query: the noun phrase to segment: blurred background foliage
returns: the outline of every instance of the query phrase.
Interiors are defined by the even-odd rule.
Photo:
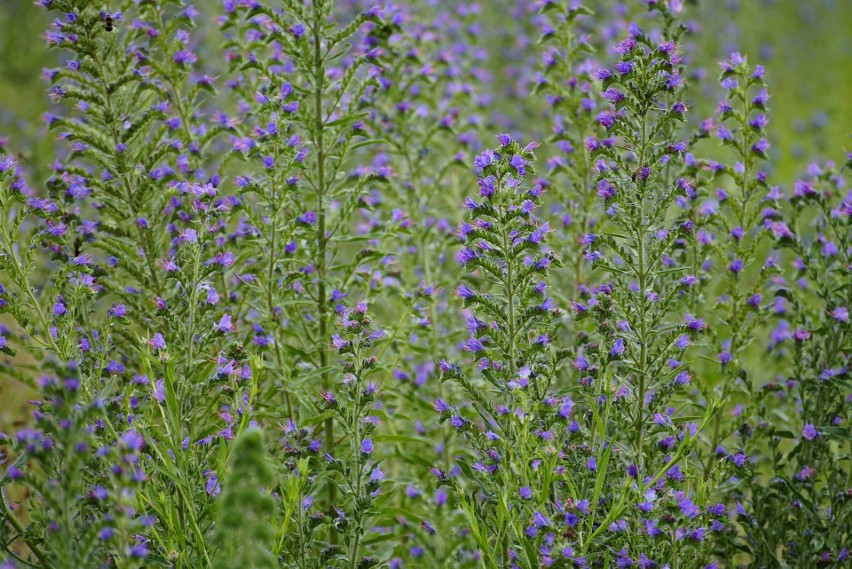
[[[773,138],[773,162],[778,183],[789,183],[807,162],[818,158],[839,160],[852,144],[852,0],[687,0],[687,17],[698,25],[692,64],[707,72],[707,88],[714,88],[719,61],[732,51],[742,51],[753,62],[765,65],[772,96],[770,132]],[[43,10],[29,0],[0,0],[0,143],[29,162],[34,181],[42,179],[51,163],[51,141],[43,129],[42,116],[49,104],[41,74],[43,68],[58,65],[58,53],[46,50],[43,34],[49,20]],[[505,18],[520,6],[530,7],[531,0],[480,0],[483,22],[480,35],[481,45],[491,61],[488,66],[495,71],[518,64],[506,54],[522,52],[528,57],[536,55],[536,46],[518,40],[511,26],[524,25],[513,18]],[[494,115],[510,114],[523,103],[517,100],[517,90],[495,90],[493,105]],[[613,10],[614,0],[590,0],[604,10]],[[707,108],[698,109],[709,116],[716,98],[707,92]],[[641,0],[630,0],[624,4],[642,4]],[[527,105],[539,105],[539,101],[527,101]],[[203,4],[217,0],[199,0]]]
[[[718,62],[734,50],[748,55],[750,62],[765,64],[771,96],[772,183],[788,188],[811,160],[842,160],[852,145],[852,0],[687,0],[687,19],[697,23],[697,33],[690,41],[691,67],[704,72],[707,78],[700,88],[701,100],[694,110],[701,117],[710,117],[721,92],[717,86]],[[33,186],[47,178],[54,158],[54,135],[45,131],[42,116],[50,108],[41,69],[61,65],[60,54],[46,50],[43,31],[50,22],[44,11],[28,0],[0,0],[0,151],[15,154],[30,172]],[[481,51],[494,78],[492,106],[494,131],[516,125],[502,123],[513,118],[526,130],[527,118],[540,114],[542,101],[518,96],[523,90],[508,84],[519,65],[534,65],[540,56],[538,48],[528,37],[536,33],[528,20],[509,16],[519,13],[531,13],[531,0],[480,0],[481,22],[479,38]],[[0,432],[25,416],[22,410],[28,394],[17,386],[0,384]],[[600,10],[620,10],[614,0],[588,0]],[[219,0],[198,0],[200,8],[218,10]],[[524,137],[547,137],[545,132],[524,132]],[[641,0],[631,0],[627,3],[634,10],[641,9]],[[213,29],[207,37],[217,38]],[[212,19],[204,25],[213,27]]]
[[[776,183],[789,187],[794,177],[800,174],[807,163],[817,159],[832,159],[840,162],[852,147],[852,122],[852,3],[848,0],[706,0],[698,2],[696,18],[701,27],[699,41],[708,60],[701,63],[715,74],[719,70],[714,63],[732,50],[748,54],[750,61],[763,64],[767,70],[767,80],[772,98],[770,134],[776,147],[771,159]]]

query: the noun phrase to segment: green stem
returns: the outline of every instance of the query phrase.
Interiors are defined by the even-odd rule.
[[[323,96],[325,88],[325,61],[322,51],[322,37],[325,24],[323,16],[324,2],[318,1],[313,3],[313,61],[314,99],[313,136],[317,159],[316,183],[317,231],[316,255],[317,277],[317,304],[319,327],[319,357],[323,389],[331,388],[331,378],[328,372],[328,351],[326,345],[328,341],[328,302],[326,286],[327,274],[327,249],[325,196],[327,189],[325,166],[326,161],[324,142],[325,127],[323,105]],[[335,443],[334,420],[330,417],[323,423],[327,448],[332,449]],[[336,497],[336,485],[327,484],[327,507],[331,507]],[[332,542],[337,534],[332,531]]]
[[[638,338],[640,345],[639,370],[639,385],[636,422],[636,465],[641,473],[644,441],[644,405],[647,386],[648,328],[646,304],[646,296],[647,277],[645,263],[644,236],[644,200],[645,194],[644,181],[637,181],[638,197],[638,219],[636,224],[639,290],[640,329]],[[641,122],[641,147],[639,159],[639,169],[643,168],[645,164],[645,157],[648,141],[646,135],[646,115],[642,114],[640,118]]]
[[[18,280],[17,284],[26,294],[37,314],[47,340],[42,339],[35,336],[30,336],[45,348],[52,349],[58,357],[65,357],[66,355],[60,348],[50,333],[50,326],[49,321],[35,295],[32,288],[29,284],[27,273],[22,266],[18,259],[13,246],[13,242],[4,225],[0,225],[0,229],[4,240],[4,245],[8,251],[8,255],[13,261],[12,265],[15,270]]]
[[[515,337],[516,333],[515,320],[515,309],[514,305],[515,287],[513,271],[513,265],[512,240],[508,233],[508,223],[502,223],[503,252],[505,256],[506,269],[505,284],[507,288],[508,337],[509,363],[510,376],[514,377],[516,372]],[[497,189],[498,195],[501,190],[503,180],[499,180]]]
[[[25,537],[25,529],[10,510],[6,502],[2,489],[0,489],[0,513],[12,526],[30,550],[42,564],[46,568],[52,566],[46,555],[40,548]]]

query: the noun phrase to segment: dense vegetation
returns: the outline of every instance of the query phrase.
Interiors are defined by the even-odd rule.
[[[43,63],[48,99],[21,96],[45,89],[20,60],[4,60],[1,96],[21,100],[1,118],[12,137],[0,140],[0,383],[4,422],[0,440],[0,568],[199,567],[846,567],[852,535],[852,328],[852,231],[845,84],[810,69],[830,109],[791,103],[775,136],[773,75],[759,61],[784,45],[768,42],[754,53],[733,51],[714,69],[707,52],[737,39],[704,34],[720,25],[718,7],[675,0],[496,2],[473,5],[435,0],[371,6],[344,0],[230,0],[192,5],[181,0],[40,0],[39,16],[14,3],[3,14],[27,14],[8,27],[4,45]],[[46,52],[26,35],[47,13]],[[805,112],[807,121],[791,128],[791,115]]]

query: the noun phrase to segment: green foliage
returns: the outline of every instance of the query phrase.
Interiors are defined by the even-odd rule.
[[[275,479],[275,473],[264,445],[263,434],[259,429],[249,428],[237,438],[232,448],[228,472],[225,474],[213,542],[218,548],[212,555],[213,565],[216,569],[237,569],[245,567],[264,569],[278,566],[272,552],[272,545],[275,538],[274,525],[275,502],[271,494]]]

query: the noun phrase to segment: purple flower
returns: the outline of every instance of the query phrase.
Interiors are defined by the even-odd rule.
[[[731,456],[727,457],[738,467],[743,467],[746,463],[748,459],[746,455],[741,452]]]
[[[769,96],[767,90],[763,89],[753,98],[752,103],[757,107],[761,109],[765,108],[765,106],[769,100]]]
[[[626,75],[632,72],[635,66],[632,62],[624,61],[620,61],[615,66],[615,70],[619,72],[622,75]]]
[[[205,490],[207,494],[214,497],[219,495],[221,491],[221,486],[219,483],[217,473],[214,471],[208,471],[205,475],[207,479],[205,486]]]
[[[103,541],[108,541],[112,538],[114,534],[114,530],[109,527],[105,527],[98,532],[98,538]]]
[[[543,514],[539,512],[535,512],[533,515],[533,525],[538,528],[542,528],[547,526],[550,524],[550,520]]]
[[[619,42],[612,48],[614,52],[622,55],[626,54],[630,52],[637,47],[637,43],[634,37],[631,35],[626,38],[626,39]]]
[[[558,415],[566,420],[570,416],[573,410],[574,404],[570,397],[566,396],[562,399],[562,403]]]
[[[806,423],[803,429],[802,435],[806,440],[811,441],[819,437],[820,433],[812,423]]]
[[[144,444],[144,441],[140,435],[134,430],[129,430],[122,434],[120,438],[120,443],[123,448],[133,451],[140,451]]]
[[[130,558],[139,559],[143,558],[147,556],[149,552],[146,544],[142,543],[138,543],[127,547],[126,553]]]
[[[474,159],[474,166],[478,168],[483,169],[493,164],[497,156],[492,150],[488,149],[483,152]]]
[[[770,147],[770,143],[765,139],[761,139],[753,145],[751,148],[754,153],[760,156],[764,156]]]
[[[153,337],[148,340],[149,345],[156,350],[166,350],[166,343],[164,338],[161,333],[156,333]]]
[[[597,195],[605,200],[609,200],[615,197],[617,192],[616,188],[612,183],[607,180],[601,180],[597,186]]]
[[[461,264],[466,264],[476,258],[476,253],[468,248],[462,248],[456,255],[456,260]]]
[[[601,96],[609,101],[614,104],[617,104],[624,101],[626,98],[625,94],[613,87],[608,87],[605,91],[601,93]]]
[[[296,220],[298,222],[307,225],[311,225],[316,223],[318,217],[316,213],[312,211],[307,211],[302,215],[297,217]]]
[[[451,372],[455,370],[456,366],[450,363],[445,359],[441,359],[439,362],[439,369],[442,374],[446,374]]]
[[[223,314],[216,327],[217,330],[221,332],[226,333],[231,331],[233,327],[232,319],[229,313]]]
[[[736,259],[728,266],[729,270],[735,274],[741,272],[744,267],[744,262],[740,259]]]
[[[196,62],[197,58],[196,54],[190,50],[180,50],[174,54],[174,61],[177,63],[182,65],[186,64],[190,65]]]
[[[348,346],[350,344],[345,340],[343,340],[338,334],[332,335],[332,344],[335,349],[340,350]]]
[[[10,171],[12,171],[15,166],[15,162],[11,156],[6,155],[2,155],[0,158],[0,173],[4,173]]]
[[[613,77],[613,75],[611,71],[605,68],[598,68],[592,72],[592,77],[596,80],[601,81],[605,81]]]
[[[685,314],[685,319],[686,325],[689,330],[698,331],[703,331],[706,325],[702,319],[698,319],[689,314]]]
[[[457,290],[457,295],[461,298],[466,300],[471,298],[475,296],[475,292],[471,289],[465,285],[460,285]]]
[[[678,504],[680,508],[683,515],[688,518],[694,518],[698,516],[700,512],[700,510],[697,505],[695,505],[689,497],[684,496],[680,499]]]
[[[124,318],[127,314],[127,309],[125,305],[121,304],[115,304],[109,309],[108,314],[111,316],[117,318]]]

